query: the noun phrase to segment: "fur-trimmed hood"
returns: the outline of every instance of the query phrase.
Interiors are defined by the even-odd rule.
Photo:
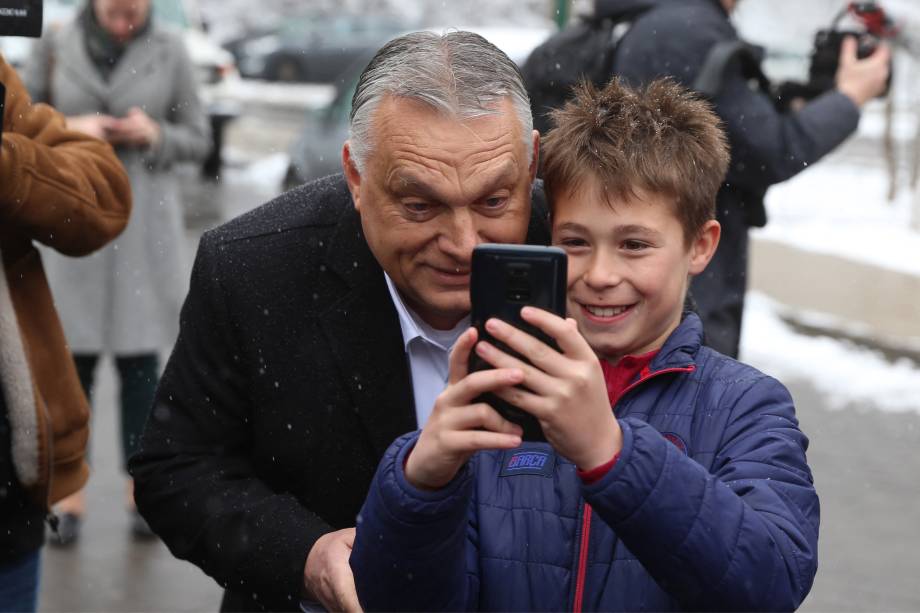
[[[37,406],[30,372],[4,269],[0,266],[0,384],[6,405],[11,431],[12,448],[11,453],[15,472],[20,482],[27,488],[35,487],[39,480],[39,458]]]

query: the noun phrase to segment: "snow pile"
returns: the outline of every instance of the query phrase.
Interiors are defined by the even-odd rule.
[[[909,227],[914,194],[903,186],[894,202],[886,202],[888,180],[883,168],[839,162],[830,159],[818,163],[787,182],[773,186],[768,190],[766,200],[770,222],[765,228],[754,230],[754,236],[793,245],[806,250],[834,255],[913,275],[920,276],[920,234]]]
[[[920,396],[920,366],[905,358],[891,364],[879,353],[846,342],[825,337],[811,337],[796,333],[779,316],[779,305],[758,292],[750,292],[747,297],[745,317],[741,343],[741,359],[783,382],[808,381],[826,398],[830,408],[837,409],[857,407],[877,409],[892,412],[920,412],[917,400]]]

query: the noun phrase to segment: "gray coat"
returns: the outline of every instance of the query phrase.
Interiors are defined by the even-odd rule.
[[[120,355],[155,351],[172,345],[178,328],[179,309],[187,287],[188,266],[186,262],[179,185],[172,166],[177,162],[202,160],[208,153],[210,144],[209,124],[198,95],[194,69],[180,35],[154,24],[147,33],[132,41],[106,83],[88,57],[80,24],[72,23],[38,42],[25,72],[26,85],[35,100],[49,102],[69,116],[99,112],[123,117],[133,105],[141,108],[161,126],[161,143],[153,150],[118,148],[117,154],[129,173],[135,203],[126,231],[107,247],[89,257],[72,259],[45,250],[47,272],[68,340],[74,352],[112,352]]]

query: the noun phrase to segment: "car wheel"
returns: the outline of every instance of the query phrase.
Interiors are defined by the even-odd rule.
[[[275,68],[275,80],[285,82],[301,82],[305,80],[304,76],[304,72],[302,68],[296,60],[290,58],[286,58],[279,61]]]
[[[288,191],[303,184],[304,180],[300,175],[295,165],[292,162],[288,167],[282,182],[282,191]]]

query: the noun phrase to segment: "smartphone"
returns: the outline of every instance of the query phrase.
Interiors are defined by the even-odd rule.
[[[522,319],[520,313],[524,306],[534,306],[565,317],[567,260],[565,252],[560,248],[524,245],[484,244],[473,248],[470,289],[471,295],[471,324],[477,328],[480,340],[486,340],[503,351],[527,361],[524,357],[494,339],[485,329],[485,322],[491,318],[497,318],[522,330],[557,349],[555,341]],[[524,441],[546,441],[539,423],[533,416],[490,393],[477,399],[486,402],[507,419],[522,426]],[[493,368],[473,352],[470,359],[470,372]]]

